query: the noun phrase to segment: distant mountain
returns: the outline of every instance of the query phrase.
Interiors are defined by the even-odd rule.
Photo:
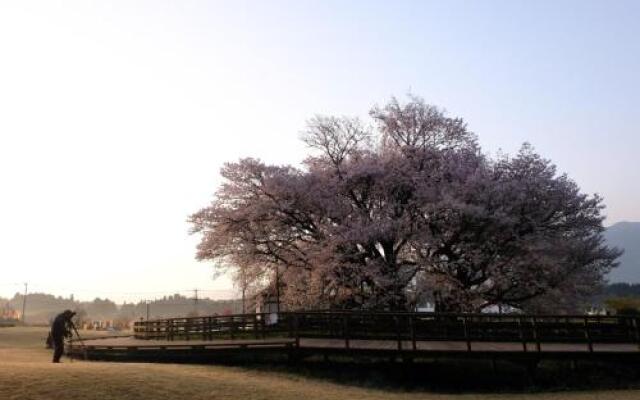
[[[610,245],[623,249],[625,251],[619,260],[621,264],[611,272],[608,278],[611,283],[616,283],[620,282],[627,283],[640,283],[640,222],[619,222],[607,228],[605,233],[605,237]]]

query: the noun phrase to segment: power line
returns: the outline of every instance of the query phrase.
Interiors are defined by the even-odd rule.
[[[180,289],[170,290],[148,291],[107,291],[84,289],[77,289],[56,287],[55,291],[65,291],[73,293],[91,293],[105,295],[133,295],[156,294],[162,294],[169,295],[194,292],[194,289]],[[236,291],[232,289],[197,289],[198,292],[203,293],[231,293]],[[34,285],[42,290],[46,290],[46,286],[38,285]],[[21,284],[11,284],[12,286]]]
[[[198,313],[203,301],[231,301],[240,299],[241,295],[237,290],[227,289],[200,289],[202,288],[152,291],[97,291],[85,289],[72,289],[68,287],[64,288],[46,285],[40,285],[36,282],[29,282],[28,284],[24,282],[23,309],[22,315],[24,320],[26,313],[26,309],[27,297],[39,294],[65,298],[66,296],[60,296],[60,293],[80,294],[84,300],[74,299],[81,303],[90,303],[92,297],[100,298],[121,304],[132,303],[130,304],[153,303],[148,298],[155,297],[154,303],[162,303],[163,297],[174,306],[185,306],[190,305],[194,308],[194,312]],[[176,296],[185,298],[184,302],[180,301],[173,303],[170,299],[180,300]],[[4,283],[3,287],[21,285],[19,284],[12,284]],[[193,297],[189,296],[189,292],[193,294]]]

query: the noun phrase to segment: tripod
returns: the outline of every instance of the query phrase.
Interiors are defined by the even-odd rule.
[[[83,359],[87,360],[88,356],[87,349],[85,345],[84,341],[80,335],[76,327],[73,323],[74,322],[70,322],[70,324],[82,347],[83,351]],[[70,354],[70,357],[72,361],[73,359],[72,354]],[[72,347],[72,342],[70,342]]]

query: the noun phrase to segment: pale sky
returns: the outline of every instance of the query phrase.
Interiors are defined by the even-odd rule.
[[[212,266],[193,260],[198,237],[188,236],[187,216],[209,202],[220,180],[218,170],[222,163],[250,155],[269,162],[299,164],[306,151],[297,138],[307,119],[317,113],[364,116],[370,107],[410,91],[466,120],[487,152],[513,152],[527,140],[590,193],[604,195],[608,225],[622,220],[640,221],[640,140],[637,120],[640,97],[640,1],[383,1],[257,1],[253,2],[131,1],[13,1],[0,2],[0,296],[11,296],[29,281],[30,289],[84,299],[107,296],[118,301],[151,298],[199,287],[205,296],[229,297],[232,286],[227,278],[212,279]]]

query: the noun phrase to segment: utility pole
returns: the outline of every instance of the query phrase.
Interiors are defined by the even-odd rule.
[[[247,278],[246,268],[243,266],[240,270],[240,276],[239,274],[241,288],[242,302],[242,314],[246,314],[246,290],[248,285],[247,284],[248,279]]]
[[[194,289],[194,310],[197,316],[198,312],[198,288]]]
[[[25,289],[24,292],[22,308],[22,322],[25,323],[25,319],[26,315],[25,313],[26,311],[26,305],[28,289],[28,283],[25,282],[24,285]]]
[[[242,289],[242,314],[246,314],[245,298],[247,297],[245,296],[246,290],[246,286],[243,282]]]

